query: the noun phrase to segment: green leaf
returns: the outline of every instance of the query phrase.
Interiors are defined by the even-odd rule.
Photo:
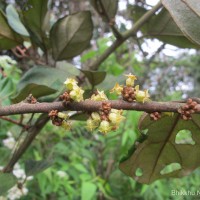
[[[94,198],[95,192],[96,194],[97,187],[94,183],[88,182],[84,182],[82,183],[81,194],[81,200],[90,200],[94,199]]]
[[[31,94],[36,94],[36,96],[42,96],[55,93],[55,97],[61,91],[64,86],[64,81],[65,81],[67,77],[71,77],[75,75],[76,73],[78,76],[78,70],[73,65],[66,63],[62,65],[61,65],[56,68],[52,68],[43,66],[36,66],[27,71],[23,76],[17,86],[17,92],[16,96],[13,97],[15,102],[16,100],[18,103],[18,96],[21,101],[24,96],[23,92],[27,93],[30,92],[34,92]],[[42,91],[36,91],[36,88],[40,89]],[[47,91],[44,91],[46,87]],[[56,93],[54,92],[59,91]]]
[[[152,38],[156,38],[165,43],[166,43],[177,46],[181,48],[199,48],[199,45],[197,45],[190,41],[183,33],[174,21],[170,14],[169,13],[164,7],[158,14],[148,20],[141,29],[143,33],[143,34],[147,35]],[[142,7],[136,6],[131,6],[132,14],[132,16],[134,20],[138,20],[141,16],[147,12],[147,10]]]
[[[71,76],[70,70],[71,68],[67,68],[62,67],[58,68],[53,68],[41,66],[35,66],[25,73],[21,79],[18,85],[17,84],[17,89],[20,90],[24,88],[27,84],[33,83],[47,86],[57,90],[61,88],[63,86],[63,82],[65,81],[67,77]],[[55,84],[55,82],[58,82],[58,84]],[[72,67],[73,69],[73,66],[71,66]]]
[[[7,6],[6,10],[6,14],[8,21],[9,25],[11,26],[13,30],[19,34],[21,34],[21,35],[29,37],[29,34],[24,26],[21,21],[19,17],[19,15],[16,10],[12,4],[11,4]]]
[[[164,178],[170,177],[179,178],[188,175],[200,165],[199,152],[200,154],[200,137],[199,133],[200,129],[200,118],[198,114],[192,114],[192,120],[186,121],[181,119],[180,115],[176,114],[172,117],[168,116],[164,116],[159,120],[155,122],[151,120],[148,114],[144,114],[141,118],[139,126],[140,131],[146,132],[146,139],[141,141],[133,148],[128,157],[120,163],[120,168],[126,175],[130,176],[136,180],[141,183],[149,184],[159,179]],[[181,143],[180,140],[180,133],[184,133],[182,132],[187,132],[188,134],[183,135]]]
[[[77,113],[75,114],[71,116],[70,115],[70,120],[75,120],[82,121],[86,121],[88,118],[88,114],[84,113]]]
[[[51,166],[53,165],[53,160],[49,159],[51,160],[40,160],[42,161],[29,160],[25,162],[25,172],[27,176],[34,175],[35,175],[45,170]]]
[[[151,36],[152,36],[166,43],[171,44],[177,46],[181,48],[199,48],[199,46],[190,41],[187,37],[185,37],[181,30],[179,28],[174,21],[167,10],[165,9],[163,9],[159,14],[152,19],[148,25],[148,35]]]
[[[118,0],[92,0],[90,1],[92,5],[102,18],[105,22],[107,22],[115,18],[116,12],[117,14],[118,4]],[[105,13],[106,13],[107,17],[105,17]],[[102,2],[102,6],[101,4]],[[102,12],[103,10],[104,12]]]
[[[10,49],[22,43],[23,42],[22,38],[20,38],[17,34],[16,35],[13,31],[9,26],[6,18],[1,10],[0,11],[0,22],[1,26],[0,31],[0,50],[3,50]]]
[[[80,12],[62,18],[57,21],[52,28],[50,34],[50,38],[53,51],[53,56],[55,60],[63,60],[72,58],[77,55],[78,55],[89,46],[92,36],[93,26],[91,18],[91,13],[88,11],[82,11],[84,12]]]
[[[98,88],[104,90],[110,90],[113,86],[114,88],[115,83],[123,84],[124,82],[124,77],[122,76],[119,77],[108,74],[107,75],[105,78],[103,82],[98,85]]]
[[[84,70],[80,70],[87,78],[92,86],[98,85],[99,84],[104,80],[106,76],[106,72],[104,71],[92,71]]]
[[[195,43],[199,45],[200,45],[200,33],[199,35],[200,29],[200,17],[192,10],[181,0],[175,0],[177,1],[171,0],[162,0],[162,2],[165,7],[169,12],[176,23],[185,36],[190,40]]]
[[[9,173],[1,173],[0,176],[0,183],[1,181],[0,188],[0,193],[1,195],[4,194],[17,183],[17,179],[13,174]]]
[[[28,0],[27,3],[28,5],[32,5],[31,6],[29,9],[22,11],[22,20],[31,37],[32,41],[33,41],[44,50],[45,50],[47,43],[47,37],[45,31],[44,29],[43,31],[43,26],[48,9],[48,0],[37,1],[33,0]]]
[[[32,83],[31,83],[29,84],[28,84],[13,97],[12,96],[12,101],[15,103],[19,102],[23,100],[30,94],[31,94],[36,98],[37,98],[48,95],[55,93],[57,90],[51,88],[44,85],[40,85]]]

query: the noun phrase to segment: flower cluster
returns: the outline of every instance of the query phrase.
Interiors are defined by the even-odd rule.
[[[117,129],[119,126],[121,121],[125,119],[126,118],[122,115],[124,111],[120,110],[114,109],[111,108],[111,104],[105,101],[105,102],[102,103],[102,106],[99,112],[92,112],[90,116],[87,121],[87,126],[86,126],[89,131],[94,131],[92,130],[98,129],[101,133],[106,134],[111,131],[113,130],[113,131]],[[99,93],[91,97],[96,99],[100,98]],[[104,96],[104,98],[107,98],[105,94],[103,93],[100,94]]]
[[[118,84],[120,83],[116,83],[113,89],[110,90],[111,93],[116,93],[118,95],[122,95],[122,96],[125,101],[132,102],[140,102],[145,103],[143,102],[149,101],[149,95],[148,90],[145,90],[143,91],[139,89],[139,85],[136,85],[134,88],[135,81],[137,78],[136,76],[130,73],[128,75],[124,75],[128,78],[126,80],[126,84],[125,86],[121,85]]]
[[[187,120],[192,119],[192,116],[191,115],[196,112],[197,108],[196,110],[196,107],[198,103],[195,101],[194,101],[190,98],[189,98],[184,106],[180,107],[178,110],[178,111],[181,115],[181,117],[183,120]]]
[[[68,114],[61,112],[56,111],[58,110],[54,110],[50,111],[48,116],[49,116],[52,121],[52,125],[53,124],[57,126],[60,126],[67,130],[70,130],[71,128],[71,123],[68,121],[66,120],[69,118]]]
[[[156,121],[160,119],[161,117],[161,113],[159,112],[152,112],[154,113],[150,113],[150,119]]]
[[[67,92],[66,90],[65,94],[63,94],[65,98],[63,99],[61,95],[61,99],[66,100],[66,99],[67,95],[69,98],[67,100],[71,100],[77,102],[83,101],[83,96],[84,90],[80,89],[82,88],[78,86],[78,82],[74,79],[72,78],[67,78],[65,82],[64,83],[66,87]]]

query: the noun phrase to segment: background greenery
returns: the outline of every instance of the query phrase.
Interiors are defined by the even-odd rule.
[[[125,113],[126,119],[119,129],[104,136],[97,132],[91,133],[87,131],[83,121],[74,120],[72,131],[66,131],[48,122],[36,139],[19,162],[20,170],[25,169],[27,176],[34,175],[32,180],[27,180],[23,186],[29,190],[19,199],[49,199],[68,200],[80,199],[84,200],[103,199],[131,200],[136,199],[154,200],[177,199],[191,199],[191,196],[175,196],[171,195],[172,190],[196,192],[200,186],[199,169],[195,170],[191,175],[180,179],[168,179],[156,181],[150,185],[141,184],[123,174],[118,168],[118,164],[121,158],[126,155],[128,151],[140,134],[138,130],[138,122],[141,112],[131,111]],[[23,100],[36,87],[36,95],[40,101],[50,101],[56,97],[62,89],[62,84],[66,77],[77,76],[81,72],[76,68],[89,71],[88,67],[95,57],[105,52],[114,38],[110,33],[108,25],[102,22],[87,1],[58,1],[54,0],[49,8],[53,13],[50,18],[53,25],[60,16],[82,10],[88,9],[92,10],[94,27],[92,45],[83,54],[79,52],[72,56],[64,58],[60,55],[53,54],[54,58],[49,58],[50,66],[57,58],[56,68],[49,69],[47,74],[44,65],[45,56],[42,52],[49,46],[45,41],[41,42],[41,35],[37,35],[37,28],[32,27],[33,39],[32,43],[40,48],[33,47],[30,51],[29,57],[19,57],[13,50],[1,48],[0,65],[4,70],[0,78],[0,97],[1,105],[6,105]],[[151,48],[142,49],[150,44],[150,40],[142,38],[140,40],[132,38],[121,46],[104,61],[98,68],[99,74],[95,77],[102,77],[98,84],[88,78],[83,84],[84,89],[87,90],[86,96],[97,88],[105,90],[111,99],[116,99],[115,95],[110,95],[109,91],[116,81],[122,83],[124,79],[123,74],[131,72],[140,77],[138,83],[142,84],[144,88],[148,88],[152,99],[162,101],[176,100],[192,96],[199,96],[200,73],[199,66],[199,50],[190,51],[189,49],[181,50],[176,46],[174,56],[169,56],[160,50],[174,48],[165,43],[172,43],[164,38],[160,38],[164,43],[159,51],[159,48],[152,53]],[[28,133],[18,126],[4,120],[0,120],[0,155],[0,166],[6,165],[11,153],[16,147],[13,141],[17,141],[17,146]],[[145,1],[136,1],[132,3],[128,1],[119,1],[127,5],[125,10],[119,10],[116,17],[117,25],[121,31],[126,31],[129,24],[139,17],[134,15],[137,10],[134,6],[142,7],[141,13],[145,13],[149,7]],[[39,118],[38,114],[32,116],[26,113],[23,123],[32,124]],[[12,2],[1,1],[1,8],[6,12],[6,6]],[[19,31],[23,37],[27,37],[25,29],[19,26]],[[7,7],[7,16],[11,18],[12,9]],[[25,27],[28,27],[27,23],[31,23],[25,15],[24,20]],[[12,120],[19,120],[21,116],[12,116]],[[153,31],[145,27],[143,33]],[[47,91],[46,95],[42,95],[37,91]],[[22,5],[18,3],[17,8],[30,5]],[[21,183],[26,178],[21,176]],[[105,79],[102,71],[106,71]],[[158,43],[157,39],[152,42]],[[8,195],[8,199],[13,199]],[[187,44],[183,41],[182,45]],[[122,18],[127,21],[120,20]]]

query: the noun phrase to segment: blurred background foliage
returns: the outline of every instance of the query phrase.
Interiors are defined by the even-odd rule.
[[[30,200],[28,199],[69,200],[92,200],[96,199],[125,200],[142,199],[146,200],[185,199],[191,199],[191,196],[171,196],[171,190],[182,190],[194,192],[200,187],[200,182],[199,177],[200,173],[199,169],[195,170],[190,176],[179,179],[171,179],[159,180],[149,185],[141,184],[126,176],[118,169],[118,164],[120,160],[128,151],[140,133],[139,133],[137,125],[141,112],[130,111],[125,113],[126,119],[117,131],[104,136],[96,132],[92,133],[88,132],[85,127],[85,123],[80,121],[74,121],[73,128],[70,132],[54,126],[49,122],[46,125],[20,161],[21,170],[25,168],[24,161],[31,160],[54,160],[50,167],[44,171],[36,174],[32,180],[27,181],[23,186],[29,190],[23,196],[23,190],[20,197],[12,197],[15,199]],[[146,39],[142,38],[136,40],[132,38],[121,46],[104,61],[97,70],[107,72],[105,80],[96,86],[91,85],[89,81],[83,84],[83,87],[90,92],[96,88],[104,89],[108,94],[110,98],[115,99],[116,97],[108,93],[116,81],[122,83],[124,79],[122,75],[131,72],[141,78],[139,82],[144,89],[148,88],[152,99],[162,101],[176,100],[193,96],[200,96],[199,88],[200,84],[200,54],[199,50],[180,49],[177,47],[162,43],[157,40]],[[59,0],[52,0],[50,20],[52,24],[59,18],[67,14],[73,13],[82,10],[90,9],[93,13],[94,32],[90,48],[85,50],[83,54],[67,60],[69,64],[73,64],[77,69],[89,70],[88,67],[94,58],[104,52],[110,45],[114,41],[114,37],[110,33],[109,26],[100,19],[87,0],[82,1],[78,0],[69,1]],[[18,56],[14,50],[2,50],[0,53],[0,65],[1,69],[0,86],[0,95],[1,105],[8,105],[12,103],[15,96],[18,92],[20,79],[25,73],[37,64],[44,61],[38,49],[34,59]],[[19,146],[21,140],[26,137],[27,131],[22,131],[20,127],[4,120],[0,120],[0,125],[0,165],[5,166],[11,153],[16,147],[15,140]],[[132,6],[139,5],[146,9],[152,6],[145,1],[139,0],[132,1],[126,0],[120,0],[116,21],[119,30],[126,31],[134,22],[134,18],[131,13]],[[32,116],[27,114],[22,117],[28,124],[31,118],[31,123],[35,122],[39,115]],[[63,81],[64,77],[59,80],[54,80],[51,84],[52,88],[57,89]],[[16,1],[2,1],[0,3],[1,10],[5,10],[8,5]],[[70,67],[66,70],[66,74],[75,76],[81,72],[73,71]],[[52,99],[57,95],[40,98],[44,101]],[[49,84],[55,74],[53,73],[46,79]],[[19,116],[12,116],[12,120],[19,120]],[[56,63],[60,65],[62,69],[62,63]],[[42,166],[41,171],[46,167]],[[7,199],[12,199],[9,195]]]

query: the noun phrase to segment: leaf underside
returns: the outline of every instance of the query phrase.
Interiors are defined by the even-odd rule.
[[[146,136],[148,137],[144,141],[136,145],[133,152],[131,152],[127,159],[122,161],[119,166],[122,171],[127,175],[133,178],[141,183],[149,184],[156,180],[169,177],[178,178],[185,176],[189,174],[198,167],[200,166],[200,161],[199,157],[200,149],[200,117],[197,113],[192,115],[192,120],[186,121],[182,120],[178,114],[176,114],[172,117],[168,116],[164,116],[159,120],[155,122],[151,120],[148,114],[144,114],[141,119],[139,126],[140,131],[147,130]],[[188,141],[185,139],[181,142],[176,141],[178,133],[180,135],[181,131],[186,131],[191,133],[191,137]],[[167,172],[163,173],[167,167],[173,166],[172,165],[180,166],[180,168],[175,168]],[[141,173],[137,174],[139,170]],[[191,139],[193,143],[190,142]]]

